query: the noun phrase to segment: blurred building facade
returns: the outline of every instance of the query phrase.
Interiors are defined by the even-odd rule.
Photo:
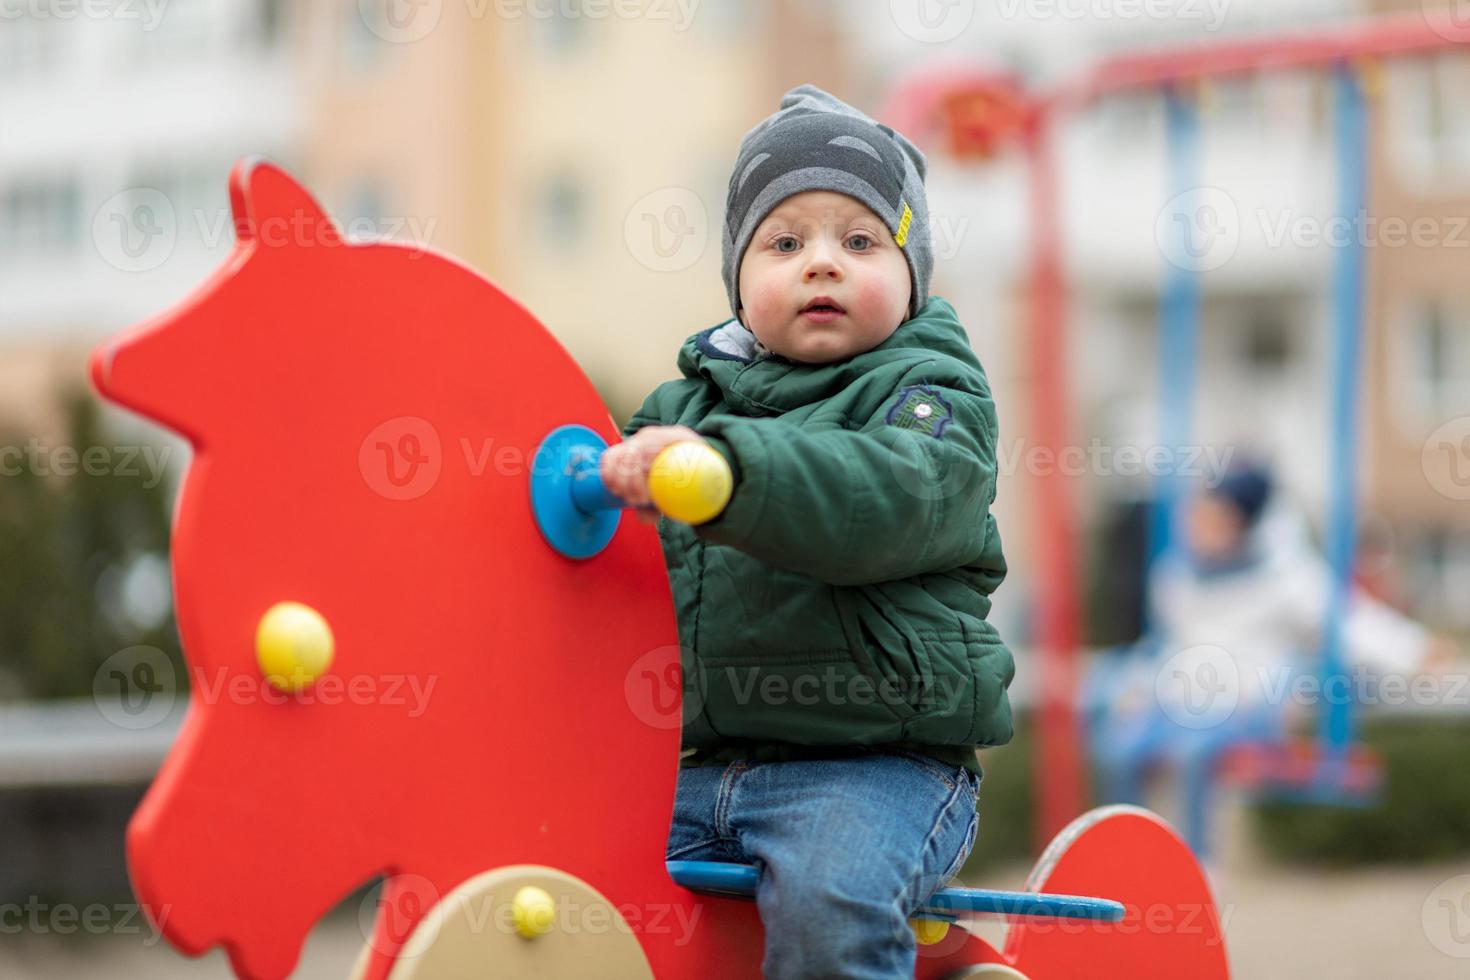
[[[1372,469],[1366,487],[1368,504],[1386,515],[1400,552],[1409,557],[1390,598],[1411,603],[1439,621],[1463,629],[1470,625],[1470,474],[1462,466],[1470,452],[1470,326],[1470,282],[1465,271],[1470,260],[1470,115],[1462,109],[1470,92],[1470,54],[1452,51],[1401,63],[1385,74],[1375,120],[1372,209],[1381,222],[1378,246],[1370,250],[1371,270],[1365,416]],[[1374,0],[1374,11],[1410,15],[1439,7],[1406,0]],[[1442,8],[1445,17],[1464,13],[1452,3]]]
[[[235,157],[252,152],[288,156],[299,140],[295,76],[286,45],[286,5],[276,0],[188,0],[175,4],[86,5],[38,2],[7,18],[0,34],[0,396],[0,417],[17,428],[54,437],[60,420],[49,392],[63,381],[78,382],[86,348],[107,332],[150,315],[186,292],[217,263],[231,239],[223,177]]]
[[[62,378],[79,379],[81,360],[93,342],[180,299],[226,255],[232,242],[224,177],[235,160],[255,153],[270,156],[300,175],[350,234],[395,238],[455,254],[505,287],[556,332],[625,416],[652,385],[671,376],[679,341],[725,315],[717,235],[728,171],[740,134],[773,107],[783,89],[806,79],[841,91],[844,67],[832,5],[824,0],[781,11],[771,0],[736,4],[647,0],[641,4],[486,0],[413,5],[393,0],[174,0],[157,8],[122,3],[111,17],[85,17],[68,4],[38,2],[35,15],[9,20],[0,46],[0,307],[0,414],[25,429],[55,431],[44,393]]]
[[[1450,472],[1459,460],[1451,447],[1433,459],[1433,431],[1470,411],[1470,326],[1462,268],[1466,236],[1451,240],[1460,216],[1470,215],[1470,125],[1456,108],[1470,89],[1470,58],[1457,52],[1367,70],[1371,104],[1370,217],[1357,232],[1367,236],[1367,313],[1360,409],[1359,506],[1400,565],[1374,572],[1396,581],[1390,597],[1445,627],[1470,627],[1470,474]],[[1292,72],[1218,82],[1199,91],[1201,204],[1218,208],[1226,246],[1201,262],[1202,312],[1190,443],[1205,451],[1263,454],[1275,462],[1285,485],[1320,523],[1329,494],[1332,247],[1328,238],[1336,205],[1331,78],[1321,72]],[[1159,443],[1159,306],[1169,259],[1163,241],[1170,200],[1163,96],[1159,95],[1108,98],[1062,123],[1056,141],[1066,266],[1070,284],[1068,365],[1076,440],[1085,450],[1075,494],[1087,528],[1150,487],[1148,476],[1125,471],[1118,450],[1145,450]],[[935,289],[957,301],[995,384],[1010,480],[997,503],[1010,554],[1025,555],[1030,524],[1027,483],[1045,468],[1024,441],[1029,373],[1025,358],[1027,185],[1023,159],[1013,153],[978,165],[935,159],[929,186],[939,253]],[[1112,54],[1198,45],[1336,25],[1361,14],[1425,14],[1414,0],[1381,0],[1374,6],[1294,0],[1179,6],[1177,17],[1068,19],[1053,4],[984,6],[938,61],[1011,72],[1034,88],[1045,88]],[[895,75],[912,66],[913,45],[874,22],[863,36],[869,53]],[[1403,246],[1382,231],[1389,219],[1429,221],[1440,237],[1420,246]],[[1210,479],[1213,464],[1204,457],[1189,478]]]
[[[935,41],[883,3],[863,7],[824,0],[645,0],[637,5],[535,0],[462,0],[417,4],[391,0],[182,0],[92,19],[37,1],[37,15],[5,22],[0,58],[0,420],[37,434],[56,431],[48,390],[81,379],[86,351],[99,339],[180,299],[224,257],[231,244],[224,176],[236,158],[264,152],[299,174],[352,235],[394,237],[458,255],[535,312],[580,361],[620,418],[673,369],[680,340],[728,315],[719,275],[719,231],[726,182],[739,138],[792,85],[811,80],[874,112],[902,73],[943,61],[1006,68],[1039,87],[1112,53],[1338,22],[1354,14],[1418,8],[1417,0],[1376,0],[1371,8],[1321,0],[1248,0],[1180,5],[1196,15],[1148,19],[1060,17],[1053,4],[974,4],[962,30]],[[1205,98],[1202,182],[1225,192],[1238,212],[1240,237],[1228,261],[1206,273],[1194,442],[1274,453],[1288,485],[1315,510],[1326,501],[1328,297],[1332,249],[1289,233],[1333,214],[1329,87],[1323,77],[1307,73],[1213,85]],[[1058,139],[1073,321],[1068,370],[1080,443],[1143,450],[1157,442],[1157,304],[1164,271],[1156,223],[1169,197],[1160,99],[1111,99],[1063,126]],[[1370,318],[1365,381],[1362,501],[1399,533],[1411,592],[1433,614],[1466,622],[1470,542],[1463,498],[1440,490],[1462,474],[1426,475],[1427,440],[1439,425],[1469,410],[1470,321],[1453,247],[1370,248]],[[1033,446],[1025,440],[1025,174],[1014,156],[977,168],[931,150],[930,192],[938,292],[957,304],[996,387],[1009,485],[997,504],[1019,578],[1024,575]],[[1466,213],[1470,164],[1459,105],[1470,86],[1463,60],[1447,57],[1390,69],[1377,104],[1372,179],[1375,212],[1438,218]],[[1094,454],[1078,483],[1086,521],[1096,520],[1108,499],[1145,490],[1147,481]]]
[[[567,3],[442,4],[434,25],[388,26],[393,0],[375,17],[361,15],[373,3],[319,3],[304,34],[311,39],[304,172],[337,214],[358,210],[408,232],[428,230],[428,245],[460,256],[529,307],[566,345],[623,418],[655,384],[672,376],[679,342],[727,315],[720,277],[718,230],[729,172],[740,135],[775,106],[782,90],[804,80],[841,90],[847,80],[834,3],[680,3],[662,0],[623,5]]]

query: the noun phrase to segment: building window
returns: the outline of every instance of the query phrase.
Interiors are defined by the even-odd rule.
[[[372,2],[354,2],[343,5],[341,15],[346,18],[339,36],[343,45],[346,60],[351,67],[358,70],[369,70],[378,67],[390,47],[387,39],[393,38],[405,14],[396,8],[390,11],[390,6],[401,0],[372,0]],[[419,9],[407,4],[407,16],[412,17]]]
[[[1166,117],[1164,100],[1153,93],[1112,93],[1099,101],[1095,115],[1097,131],[1100,137],[1112,141],[1142,141],[1156,139],[1163,131],[1163,121]]]
[[[1424,618],[1456,628],[1470,627],[1470,604],[1465,603],[1464,597],[1470,594],[1470,535],[1445,528],[1436,528],[1421,537],[1415,547],[1411,573],[1416,594],[1419,598]]]
[[[587,22],[586,12],[582,8],[581,0],[561,0],[555,4],[540,5],[528,4],[526,10],[534,20],[538,48],[549,57],[567,57],[579,46],[586,32]]]
[[[1397,60],[1387,71],[1387,119],[1392,153],[1397,165],[1407,179],[1417,182],[1470,181],[1470,118],[1463,110],[1465,99],[1470,93],[1470,57],[1457,53]]]
[[[137,172],[130,183],[135,199],[130,206],[150,206],[158,199],[148,191],[155,191],[165,199],[169,207],[166,213],[153,216],[153,220],[174,222],[178,245],[187,248],[228,249],[234,242],[234,231],[225,183],[221,177],[229,168],[213,165],[161,165]]]
[[[727,44],[747,42],[757,27],[757,20],[763,20],[766,13],[765,4],[758,2],[737,2],[731,3],[692,4],[687,7],[692,24],[682,23],[684,7],[674,3],[669,8],[672,21],[669,27],[682,30],[692,27],[707,40],[712,40]],[[817,10],[818,15],[832,12]]]
[[[156,23],[140,20],[134,24],[134,58],[141,67],[150,67],[154,58],[174,59],[199,58],[212,54],[222,34],[228,31],[229,22],[222,20],[217,0],[171,0],[159,9]]]
[[[389,229],[385,228],[385,213],[384,196],[380,182],[374,179],[365,179],[355,184],[347,198],[346,206],[340,214],[340,222],[344,234],[348,239],[356,241],[373,241],[386,237]]]
[[[1258,74],[1242,77],[1228,77],[1210,85],[1204,97],[1204,107],[1214,117],[1218,118],[1222,124],[1233,125],[1244,128],[1262,125],[1265,121],[1266,99],[1265,87],[1268,83]]]
[[[259,46],[266,50],[272,50],[280,46],[284,38],[286,10],[284,0],[258,0],[255,21]]]
[[[554,252],[575,247],[583,234],[587,207],[586,194],[580,181],[570,173],[562,172],[549,177],[542,187],[537,199],[537,211],[534,222],[538,237],[548,251]]]
[[[81,237],[80,194],[77,178],[38,178],[18,181],[0,191],[0,252],[18,256],[37,253],[66,251],[77,246]]]
[[[1293,349],[1291,333],[1282,313],[1266,308],[1258,308],[1248,312],[1242,321],[1241,358],[1249,370],[1282,374],[1292,359]]]
[[[1445,419],[1463,412],[1470,403],[1470,298],[1456,301],[1428,297],[1413,306],[1400,339],[1397,376],[1403,420],[1411,431],[1417,431],[1425,421]]]
[[[34,0],[33,4],[20,7],[15,17],[0,18],[0,78],[16,79],[47,72],[56,65],[60,33],[56,29],[57,22],[47,0]]]

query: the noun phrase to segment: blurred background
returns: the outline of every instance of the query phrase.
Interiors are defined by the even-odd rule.
[[[679,343],[729,316],[719,272],[719,223],[738,140],[794,85],[811,82],[890,122],[902,114],[907,83],[935,69],[985,73],[1042,92],[1118,55],[1323,30],[1388,16],[1463,29],[1470,11],[1428,0],[608,0],[0,0],[0,975],[9,978],[226,977],[221,953],[186,962],[160,941],[130,902],[122,829],[171,741],[187,699],[168,582],[169,515],[188,444],[98,401],[85,381],[86,355],[100,340],[185,298],[233,247],[226,177],[238,158],[263,153],[299,176],[353,239],[388,238],[456,255],[531,309],[582,365],[621,424],[658,382],[674,377]],[[1373,64],[1369,78],[1368,197],[1362,368],[1357,386],[1355,581],[1385,609],[1420,626],[1438,653],[1432,690],[1360,706],[1358,735],[1381,756],[1386,784],[1368,807],[1261,804],[1223,780],[1211,799],[1210,864],[1238,977],[1470,977],[1470,702],[1463,654],[1470,629],[1470,84],[1470,52],[1449,49]],[[1150,636],[1149,515],[1159,489],[1146,460],[1161,440],[1160,302],[1178,261],[1166,239],[1171,196],[1162,94],[1107,96],[1062,117],[1054,136],[1068,344],[1056,352],[1066,391],[1068,465],[1038,452],[1028,331],[1029,161],[1010,141],[985,154],[955,154],[942,120],[919,118],[912,136],[928,152],[936,294],[953,301],[992,382],[1001,423],[999,517],[1011,570],[991,616],[1017,653],[1017,741],[987,753],[980,839],[963,883],[1018,888],[1036,854],[1036,613],[1047,592],[1037,557],[1041,481],[1063,479],[1076,514],[1070,562],[1081,598],[1080,655],[1092,666]],[[1233,457],[1268,461],[1276,501],[1291,500],[1320,551],[1333,487],[1330,380],[1335,158],[1330,74],[1308,70],[1244,75],[1199,90],[1201,231],[1221,230],[1201,263],[1199,329],[1190,385],[1189,487],[1218,484]],[[351,898],[313,933],[299,976],[344,977],[361,943],[362,894]],[[1166,817],[1180,819],[1175,773],[1164,772],[1142,792]]]

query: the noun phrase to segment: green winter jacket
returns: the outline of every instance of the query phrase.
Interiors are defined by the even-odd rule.
[[[997,489],[997,422],[988,382],[951,304],[936,296],[878,347],[839,363],[803,365],[764,351],[737,320],[706,329],[686,340],[676,362],[683,376],[655,389],[625,428],[625,436],[648,424],[689,425],[730,461],[737,480],[730,504],[718,518],[696,528],[666,519],[658,521],[684,649],[683,765],[841,756],[880,746],[914,751],[980,772],[974,747],[1005,744],[1013,735],[1007,689],[1015,671],[1012,655],[986,617],[1007,569],[991,506]]]

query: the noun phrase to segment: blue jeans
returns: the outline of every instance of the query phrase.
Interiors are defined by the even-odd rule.
[[[763,972],[766,978],[875,978],[913,980],[917,947],[907,917],[958,871],[974,846],[980,776],[916,753],[877,749],[838,759],[702,766],[680,770],[667,856],[672,859],[751,863],[762,870],[756,898],[766,937]]]
[[[1098,720],[1092,742],[1094,759],[1101,777],[1100,794],[1107,803],[1143,803],[1148,770],[1161,765],[1171,768],[1179,777],[1182,835],[1198,857],[1211,856],[1209,819],[1220,759],[1229,751],[1241,745],[1279,742],[1286,736],[1281,708],[1273,705],[1242,706],[1216,725],[1194,729],[1175,722],[1152,701],[1136,713],[1105,716]]]

